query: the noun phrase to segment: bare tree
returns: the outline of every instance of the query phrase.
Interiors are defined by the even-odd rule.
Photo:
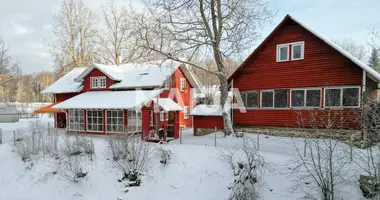
[[[110,0],[108,3],[102,6],[103,14],[106,26],[105,25],[104,35],[100,39],[101,49],[99,57],[103,59],[105,63],[119,65],[117,64],[127,63],[135,60],[141,57],[143,53],[137,45],[137,37],[135,33],[135,28],[131,22],[131,17],[128,12],[125,8],[121,8],[112,0]]]
[[[359,44],[355,41],[352,39],[348,38],[345,38],[341,39],[335,39],[332,41],[349,53],[353,56],[362,61],[365,61],[367,54],[368,53],[365,45]]]
[[[95,42],[97,31],[95,28],[94,14],[84,4],[82,0],[63,0],[60,9],[53,17],[54,18],[53,31],[59,43],[53,46],[53,54],[58,65],[58,72],[66,72],[75,67],[81,67],[88,66],[93,61],[95,52]]]
[[[208,1],[200,0],[146,0],[144,3],[148,11],[143,15],[135,14],[135,21],[139,28],[139,36],[142,41],[141,46],[166,58],[181,62],[202,70],[218,77],[221,87],[221,104],[224,108],[228,98],[228,70],[225,62],[227,58],[231,58],[250,48],[250,46],[257,37],[257,27],[263,24],[272,18],[273,14],[269,9],[265,0],[212,0]],[[211,56],[215,60],[216,70],[210,70],[202,65],[192,61],[193,55]],[[225,108],[223,111],[224,127],[226,134],[230,134],[234,132],[229,114]],[[188,59],[181,59],[186,55],[190,55]]]
[[[15,92],[15,88],[17,72],[19,71],[19,62],[10,55],[8,47],[5,43],[3,39],[0,37],[0,101],[5,102],[14,101],[14,96]]]

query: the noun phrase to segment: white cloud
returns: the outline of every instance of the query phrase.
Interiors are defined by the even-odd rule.
[[[27,34],[32,34],[34,31],[35,30],[27,26],[23,25],[20,24],[14,21],[9,21],[8,24],[8,30],[10,34],[11,35],[15,36],[19,36]]]

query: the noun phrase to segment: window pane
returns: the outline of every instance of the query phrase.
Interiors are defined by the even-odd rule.
[[[321,93],[320,90],[307,90],[306,93],[306,106],[309,107],[320,107],[320,100],[321,96],[320,98]]]
[[[290,106],[295,107],[304,107],[305,103],[304,101],[305,95],[305,90],[294,90],[291,95],[292,99],[292,105]]]
[[[296,45],[292,47],[293,50],[292,55],[293,59],[297,59],[301,58],[301,45]]]
[[[335,107],[340,106],[340,91],[342,90],[338,89],[326,89],[325,101],[325,105],[328,107]]]
[[[241,93],[241,96],[243,103],[244,106],[247,107],[247,100],[246,102],[247,93]]]
[[[262,92],[262,107],[273,107],[273,91],[268,91],[266,92]]]
[[[247,106],[245,107],[258,107],[258,93],[256,92],[249,92],[251,93],[247,93]]]
[[[288,58],[288,48],[286,47],[280,47],[280,60],[287,60]]]
[[[286,90],[276,90],[275,92],[274,90],[275,102],[275,107],[278,108],[284,108],[288,107],[288,91]]]
[[[359,88],[344,88],[343,91],[343,106],[359,106]]]

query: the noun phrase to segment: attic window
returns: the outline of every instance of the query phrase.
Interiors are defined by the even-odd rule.
[[[292,60],[300,60],[304,58],[304,42],[300,42],[296,43],[292,43],[291,45],[292,47]]]
[[[304,41],[300,41],[302,42],[298,42],[283,44],[277,45],[276,61],[278,62],[282,62],[292,60],[292,61],[296,60],[300,60],[304,59]]]
[[[288,61],[289,59],[289,45],[277,45],[277,62],[279,62]]]
[[[93,89],[102,88],[106,88],[106,77],[102,76],[100,77],[92,77],[90,78],[91,82],[91,88]]]

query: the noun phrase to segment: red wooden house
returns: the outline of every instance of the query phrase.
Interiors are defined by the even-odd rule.
[[[250,126],[299,127],[299,115],[300,111],[308,112],[312,110],[322,113],[327,110],[337,110],[343,113],[360,109],[365,91],[377,91],[380,78],[380,74],[327,39],[287,14],[283,20],[270,34],[248,57],[229,78],[234,88],[239,89],[247,112],[243,113],[234,108],[233,117],[234,125]],[[352,121],[349,128],[356,128],[360,127]]]
[[[75,68],[43,91],[41,92],[54,94],[54,103],[46,107],[35,111],[36,112],[55,112],[55,128],[65,128],[71,132],[102,134],[107,134],[129,132],[143,132],[142,136],[146,138],[150,136],[155,137],[158,135],[149,135],[149,132],[157,128],[165,130],[167,136],[177,138],[179,133],[179,128],[186,128],[192,126],[192,117],[188,116],[192,105],[191,88],[198,87],[198,83],[194,75],[188,70],[187,66],[177,62],[171,61],[163,61],[138,64],[131,64],[107,66],[107,65],[94,64],[86,68]]]

